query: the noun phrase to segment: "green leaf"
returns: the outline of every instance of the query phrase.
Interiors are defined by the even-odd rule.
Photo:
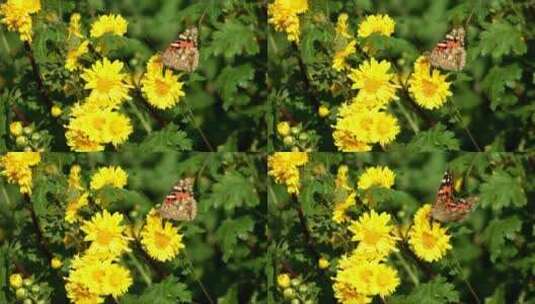
[[[412,140],[407,144],[407,149],[412,152],[421,152],[444,151],[456,151],[460,149],[460,145],[453,132],[447,130],[445,126],[439,123],[432,128],[426,131],[421,132],[414,136]]]
[[[149,134],[144,141],[136,145],[131,144],[129,145],[125,145],[124,149],[133,149],[140,153],[169,152],[191,150],[192,148],[192,141],[188,138],[186,133],[178,129],[178,127],[170,122],[164,129]]]
[[[482,55],[491,54],[494,59],[499,58],[505,55],[511,54],[512,51],[517,55],[524,55],[527,51],[527,47],[520,30],[510,24],[503,21],[492,23],[488,29],[481,33],[480,51]]]
[[[142,295],[137,295],[127,294],[121,298],[120,303],[125,304],[144,304],[148,303],[155,304],[166,304],[187,303],[191,303],[192,299],[192,294],[187,288],[186,284],[182,283],[174,276],[170,275],[161,282],[150,286],[145,289]]]
[[[485,230],[482,235],[482,240],[489,248],[491,255],[491,261],[495,262],[498,257],[510,258],[517,254],[517,249],[513,246],[506,246],[505,243],[507,239],[512,240],[515,236],[515,234],[521,230],[522,223],[518,216],[512,216],[505,219],[495,219],[491,221]]]
[[[218,25],[218,29],[213,34],[213,39],[207,52],[211,53],[215,56],[222,54],[227,58],[231,58],[237,55],[245,53],[249,55],[253,55],[258,53],[260,49],[256,40],[254,30],[249,26],[247,26],[236,20],[232,19]]]
[[[387,302],[394,304],[408,304],[419,303],[434,304],[453,303],[459,301],[459,295],[453,284],[447,282],[445,278],[441,276],[437,276],[430,282],[416,286],[408,296],[397,296],[393,297]]]
[[[246,88],[251,80],[253,79],[255,70],[253,66],[249,64],[244,64],[236,67],[228,66],[223,69],[217,79],[215,84],[219,91],[223,100],[223,108],[226,110],[233,106],[239,106],[248,104],[250,102],[250,98],[245,95],[237,95],[238,88]]]
[[[242,216],[235,219],[226,219],[217,230],[216,235],[219,240],[220,240],[223,253],[223,259],[226,263],[232,256],[243,256],[247,255],[249,251],[246,246],[238,246],[238,239],[244,240],[248,237],[248,233],[253,231],[255,222],[251,216]]]
[[[302,60],[306,64],[310,64],[316,62],[321,57],[319,53],[316,53],[316,43],[327,43],[331,38],[328,32],[323,29],[317,27],[309,24],[303,28],[300,39],[299,48]]]
[[[515,95],[509,94],[505,94],[506,87],[513,88],[516,81],[520,80],[522,73],[521,67],[517,64],[512,64],[505,66],[494,66],[484,78],[481,84],[482,88],[491,101],[491,109],[496,110],[499,106],[505,109],[507,107],[515,104],[518,99]]]
[[[252,181],[238,172],[234,171],[222,176],[212,187],[212,191],[207,200],[209,205],[218,207],[222,206],[229,211],[241,206],[248,206],[252,207],[257,206],[260,202],[258,194]]]
[[[505,207],[513,205],[516,207],[521,207],[527,204],[527,198],[524,190],[522,187],[522,182],[517,177],[513,177],[503,170],[497,170],[480,186],[480,201],[483,207],[491,207],[493,210],[498,211]]]
[[[113,206],[113,208],[108,208],[111,212],[117,207],[121,207],[118,209],[124,209],[128,206],[142,205],[150,203],[148,199],[140,194],[138,192],[124,189],[116,188],[110,186],[106,186],[97,192],[97,196],[103,206],[108,206],[111,204],[123,203],[120,206],[118,205]]]

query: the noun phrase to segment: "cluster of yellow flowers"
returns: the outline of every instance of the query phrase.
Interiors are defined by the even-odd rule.
[[[21,40],[31,42],[33,33],[32,30],[32,20],[30,15],[35,13],[41,10],[41,5],[40,0],[7,0],[7,2],[0,5],[0,15],[4,16],[0,22],[7,25],[8,30],[13,31],[18,31]]]
[[[339,197],[336,197],[335,206],[333,212],[332,218],[334,222],[339,223],[345,222],[349,220],[347,213],[348,208],[354,205],[357,194],[356,190],[348,184],[348,167],[345,165],[341,165],[338,169],[336,181],[335,182],[336,192],[343,195]],[[357,184],[358,190],[366,190],[374,186],[377,187],[381,187],[389,189],[394,185],[395,173],[387,167],[376,166],[378,167],[368,167],[365,171],[359,178]],[[364,194],[362,201],[364,203],[369,204],[372,198],[368,195]]]
[[[66,211],[65,220],[69,223],[82,222],[81,229],[85,234],[84,240],[91,243],[83,253],[72,260],[68,277],[66,279],[66,288],[69,299],[74,303],[103,303],[105,297],[110,295],[115,298],[124,294],[133,283],[133,279],[129,269],[119,263],[123,254],[131,251],[129,243],[134,235],[128,225],[124,224],[124,216],[118,212],[110,213],[106,209],[96,214],[89,220],[82,221],[78,213],[80,208],[88,204],[88,197],[90,193],[86,188],[81,177],[81,168],[77,165],[72,165],[68,179],[69,187],[69,194],[76,193],[75,199],[69,201]],[[140,234],[143,247],[150,256],[159,261],[168,261],[175,257],[184,246],[181,233],[169,222],[164,222],[153,209],[147,217],[146,222]],[[100,168],[93,174],[89,183],[91,190],[97,191],[106,186],[122,188],[127,184],[128,174],[120,167],[109,166]]]
[[[154,55],[149,60],[147,64],[147,71],[141,80],[142,87],[142,91],[147,98],[148,103],[157,108],[164,110],[175,106],[185,94],[182,89],[183,83],[179,81],[179,76],[174,75],[172,71],[164,68],[159,55]]]
[[[333,58],[332,68],[336,71],[341,71],[349,68],[349,64],[345,60],[351,55],[356,53],[356,41],[351,34],[348,29],[348,15],[342,12],[338,17],[336,28],[336,39],[337,45],[341,45],[337,49],[337,50]]]
[[[418,257],[428,262],[437,261],[443,257],[447,250],[451,249],[451,246],[449,242],[450,237],[447,233],[446,229],[441,227],[439,223],[434,221],[430,222],[431,205],[426,204],[417,211],[414,217],[414,223],[409,231],[409,244]]]
[[[15,183],[19,185],[21,193],[31,194],[33,182],[32,176],[33,176],[31,167],[37,165],[41,160],[41,155],[37,152],[9,152],[0,158],[0,165],[3,169],[0,175],[6,176],[9,183]]]
[[[426,56],[420,56],[414,64],[414,72],[409,79],[409,90],[417,104],[427,109],[437,109],[441,107],[452,94],[449,89],[450,83],[446,81],[446,75],[442,75],[438,70],[432,69]]]
[[[349,256],[345,256],[340,260],[334,281],[333,288],[335,292],[335,297],[342,303],[370,303],[373,296],[377,295],[384,297],[392,294],[400,283],[397,271],[393,268],[385,263],[387,256],[391,253],[397,250],[395,244],[398,238],[393,235],[394,226],[390,224],[391,218],[389,214],[383,212],[379,214],[372,210],[371,212],[363,214],[357,221],[352,221],[350,225],[349,229],[353,234],[352,240],[359,242],[357,247]]]
[[[277,152],[272,155],[268,156],[268,167],[269,169],[268,174],[274,177],[275,181],[278,183],[282,183],[286,184],[288,193],[299,194],[300,178],[299,166],[305,165],[308,161],[308,154],[305,152]]]
[[[294,41],[299,42],[300,30],[300,21],[298,15],[304,13],[308,10],[308,0],[276,0],[268,5],[268,14],[269,18],[268,22],[272,24],[277,31],[285,31],[287,34],[288,41]]]

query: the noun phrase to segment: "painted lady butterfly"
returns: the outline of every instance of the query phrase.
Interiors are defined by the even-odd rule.
[[[166,48],[162,55],[163,64],[168,67],[177,70],[192,72],[197,68],[199,60],[198,39],[198,31],[196,27],[192,27],[180,34],[178,40],[170,44],[170,46]]]
[[[429,57],[431,65],[447,70],[459,71],[464,68],[466,61],[466,51],[464,48],[465,30],[461,27],[453,29],[450,33],[446,35],[446,39],[438,43],[432,51]]]
[[[435,202],[432,208],[431,217],[437,221],[444,222],[461,221],[471,212],[478,200],[478,197],[459,198],[459,199],[454,196],[454,191],[453,178],[451,172],[446,171],[444,175],[437,193]]]
[[[158,211],[163,218],[181,221],[192,221],[197,216],[197,203],[194,197],[193,188],[194,178],[183,178],[173,188],[169,195],[166,196]]]

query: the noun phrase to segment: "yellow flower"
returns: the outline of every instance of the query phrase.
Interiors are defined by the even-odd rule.
[[[308,161],[308,154],[304,152],[275,152],[274,154],[268,157],[268,167],[269,169],[268,174],[274,177],[275,181],[278,183],[282,183],[286,184],[288,193],[292,193],[299,194],[300,179],[299,166],[305,165]]]
[[[99,151],[104,149],[103,144],[110,143],[116,146],[126,141],[133,130],[130,119],[124,115],[106,108],[102,110],[100,106],[90,102],[81,105],[75,105],[72,110],[66,134],[67,144],[75,151],[82,152]]]
[[[323,105],[319,107],[318,111],[318,115],[322,118],[323,118],[329,115],[330,113],[330,111],[328,107]]]
[[[335,205],[333,213],[332,220],[337,223],[341,223],[349,220],[350,219],[347,215],[346,213],[348,208],[354,205],[355,203],[356,193],[352,191],[344,200],[340,202],[336,202]]]
[[[328,260],[326,258],[322,257],[321,257],[318,262],[318,266],[320,269],[324,269],[328,268],[330,264]]]
[[[339,268],[334,281],[340,284],[345,284],[349,289],[364,295],[369,296],[377,295],[384,296],[392,294],[400,283],[400,281],[396,270],[387,265],[381,263],[364,261],[359,263],[354,263],[345,268]]]
[[[372,210],[371,212],[363,214],[357,221],[352,221],[349,227],[349,229],[353,234],[352,240],[359,241],[357,251],[365,255],[376,256],[378,260],[386,256],[393,251],[398,251],[395,247],[395,243],[397,239],[393,234],[394,226],[390,225],[391,218],[389,214],[383,212],[379,214]]]
[[[183,236],[179,233],[178,229],[169,222],[162,222],[162,219],[158,215],[153,212],[148,215],[146,224],[141,232],[141,242],[149,255],[156,260],[164,262],[165,261],[172,260],[179,252],[179,251],[185,247],[182,241]]]
[[[284,273],[283,274],[279,274],[277,277],[277,282],[278,286],[284,289],[290,286],[290,277],[288,274]]]
[[[81,15],[78,13],[73,13],[70,17],[70,19],[68,31],[68,39],[70,39],[74,36],[75,37],[82,38],[83,36],[81,33],[81,27],[80,23]]]
[[[350,131],[344,130],[335,130],[333,133],[333,137],[336,145],[339,150],[345,152],[364,152],[371,151],[372,147],[364,142],[358,140]]]
[[[445,228],[442,228],[438,222],[429,222],[431,209],[430,205],[426,204],[418,210],[414,218],[414,224],[409,231],[409,244],[418,257],[428,262],[438,261],[444,256],[447,251],[452,248],[449,242],[450,238]]]
[[[14,122],[13,122],[9,125],[10,133],[15,136],[18,136],[22,134],[23,130],[23,126],[21,122],[20,121],[16,121]]]
[[[124,251],[129,251],[128,244],[128,238],[122,234],[126,227],[120,224],[123,220],[123,215],[119,213],[110,214],[106,209],[104,211],[93,216],[90,221],[85,221],[81,228],[86,234],[84,240],[92,242],[87,252],[90,254],[105,258],[110,259],[120,256]]]
[[[341,165],[340,167],[339,165],[337,172],[337,176],[335,182],[336,189],[351,190],[353,189],[349,186],[348,179],[348,171],[349,169],[347,165]]]
[[[75,222],[80,219],[79,218],[78,211],[83,207],[87,205],[88,205],[88,194],[89,193],[85,192],[69,202],[66,208],[65,215],[65,220],[66,222],[71,224]]]
[[[279,135],[283,136],[287,136],[290,132],[290,126],[288,122],[284,121],[277,123],[277,131]]]
[[[353,82],[352,89],[360,89],[355,99],[355,102],[362,102],[368,104],[372,104],[374,107],[379,108],[387,104],[392,100],[397,98],[395,94],[398,87],[399,87],[392,82],[396,74],[389,73],[391,65],[388,61],[384,60],[379,62],[373,58],[370,60],[366,61],[360,65],[358,69],[352,69],[348,76]]]
[[[351,40],[344,48],[336,52],[333,59],[332,68],[336,71],[340,71],[349,68],[349,64],[346,62],[346,58],[351,55],[355,53],[356,53],[356,40]]]
[[[53,269],[57,269],[62,267],[63,263],[58,257],[54,257],[51,261],[51,266]]]
[[[409,79],[409,90],[417,104],[427,109],[439,109],[446,101],[448,97],[453,95],[449,89],[450,83],[446,81],[446,75],[442,75],[438,70],[432,69],[431,71],[429,64],[424,61],[421,56],[415,63],[415,71]]]
[[[96,304],[103,303],[105,299],[98,295],[90,292],[88,288],[81,283],[77,282],[69,282],[64,286],[67,292],[67,296],[73,303],[80,304]]]
[[[98,61],[89,68],[84,69],[81,78],[87,82],[84,89],[92,89],[87,101],[97,101],[108,107],[115,107],[122,103],[125,100],[129,98],[128,93],[128,89],[132,86],[126,85],[127,74],[121,73],[124,64],[118,60],[111,62],[106,58]]]
[[[85,41],[84,41],[77,47],[68,51],[65,67],[68,71],[73,71],[82,67],[81,66],[78,61],[79,57],[87,53],[88,51],[88,46],[89,42],[87,40]],[[56,117],[60,115],[55,116]]]
[[[106,267],[102,281],[104,288],[104,294],[108,294],[116,298],[126,293],[129,287],[132,285],[133,281],[130,271],[126,268],[122,266],[114,263]]]
[[[390,189],[394,184],[395,174],[392,170],[387,167],[376,166],[376,167],[367,168],[365,172],[360,176],[358,183],[358,188],[364,190],[368,189],[374,186],[382,187]]]
[[[365,20],[359,24],[358,32],[358,36],[364,38],[369,36],[374,33],[378,33],[385,36],[390,36],[394,32],[395,24],[394,20],[387,15],[371,15],[367,16]]]
[[[370,142],[376,142],[383,146],[390,143],[395,140],[396,136],[400,132],[400,128],[397,119],[392,115],[388,113],[384,112],[378,112],[374,114],[374,119],[372,127],[370,131]]]
[[[116,188],[123,188],[127,183],[128,174],[120,167],[108,166],[110,167],[102,167],[91,177],[90,188],[94,190],[99,190],[105,186],[109,185]]]
[[[338,16],[336,27],[336,34],[342,37],[346,38],[350,38],[351,36],[348,31],[348,23],[347,25],[348,15],[345,13],[343,13]]]
[[[15,273],[15,274],[10,275],[9,280],[11,288],[12,287],[15,289],[19,288],[22,286],[23,282],[22,276],[18,273]]]
[[[268,5],[268,17],[269,15],[268,23],[273,24],[273,25],[277,31],[285,31],[287,34],[288,41],[294,41],[299,42],[300,28],[300,22],[297,14],[302,14],[308,10],[308,0],[275,0],[274,2]]]
[[[335,294],[336,299],[343,304],[369,304],[372,300],[371,298],[360,293],[350,284],[348,283],[335,281],[333,285],[333,289]]]
[[[54,105],[51,109],[51,115],[54,117],[59,117],[62,113],[62,111],[61,107],[57,106],[58,105]]]
[[[157,108],[164,110],[175,106],[185,94],[182,89],[183,83],[179,81],[179,77],[173,74],[172,70],[168,70],[149,68],[149,66],[155,66],[152,64],[147,66],[148,71],[144,76],[141,81],[142,86],[141,90],[146,95],[148,103]]]
[[[36,165],[42,160],[39,152],[9,152],[0,158],[0,167],[4,168],[0,175],[7,176],[8,183],[16,183],[19,185],[21,193],[26,193],[31,195],[32,189],[32,172],[31,167]]]
[[[106,33],[110,33],[115,35],[122,36],[127,32],[127,21],[120,15],[115,15],[111,14],[107,15],[101,16],[92,24],[90,32],[90,36],[95,38],[100,37]]]
[[[5,3],[0,5],[0,15],[4,16],[0,23],[6,24],[9,31],[18,31],[21,40],[31,42],[32,40],[32,20],[30,14],[38,12],[41,8],[40,0],[9,0]]]

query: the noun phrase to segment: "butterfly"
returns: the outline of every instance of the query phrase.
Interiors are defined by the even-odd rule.
[[[192,221],[197,216],[197,202],[194,196],[193,187],[194,179],[189,177],[180,180],[176,183],[172,190],[165,198],[158,210],[159,214],[164,218],[180,221]]]
[[[198,39],[198,29],[195,27],[191,27],[179,35],[177,40],[169,45],[162,54],[162,60],[164,65],[175,70],[191,72],[197,68],[199,60]]]
[[[466,51],[464,47],[465,31],[461,26],[453,29],[450,33],[446,35],[446,39],[438,43],[430,53],[429,58],[431,65],[447,70],[459,71],[464,68],[466,61]]]
[[[432,208],[431,214],[432,218],[438,221],[443,222],[462,221],[471,212],[478,200],[478,197],[458,198],[455,197],[453,181],[453,177],[450,171],[446,171],[443,177],[436,196],[435,202]]]

